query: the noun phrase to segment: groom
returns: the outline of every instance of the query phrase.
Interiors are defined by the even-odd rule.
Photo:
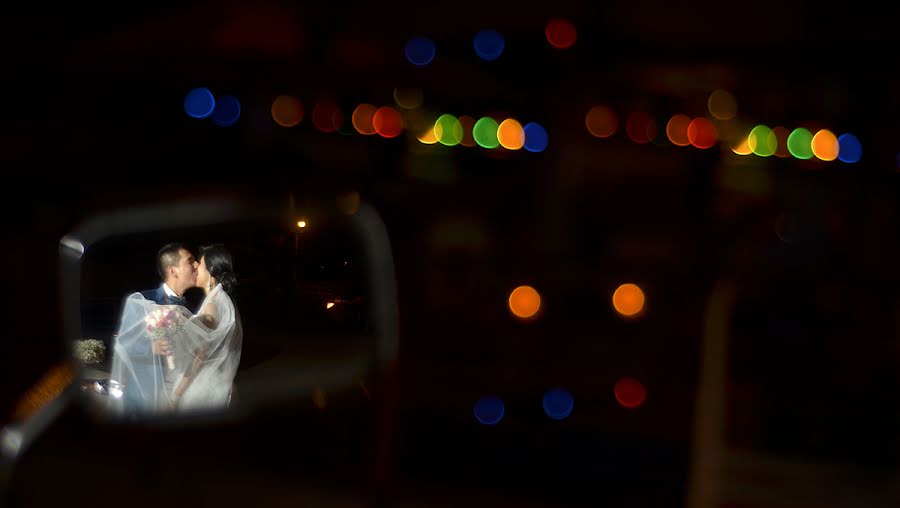
[[[169,305],[174,304],[189,307],[185,294],[187,290],[196,286],[198,270],[198,263],[193,254],[182,243],[169,243],[160,249],[157,256],[157,269],[162,283],[159,287],[141,292],[144,297],[160,305]]]
[[[196,286],[198,271],[198,263],[193,254],[182,243],[170,243],[159,249],[157,257],[157,270],[162,282],[158,288],[141,291],[143,297],[159,305],[180,305],[190,308],[184,295],[187,290]],[[144,411],[151,405],[151,392],[145,388],[155,386],[157,391],[164,389],[164,380],[156,375],[155,365],[161,360],[155,357],[169,354],[171,346],[167,341],[148,341],[135,342],[128,350],[128,354],[131,359],[131,379],[126,379],[121,398],[126,415]],[[141,385],[145,390],[135,389]]]

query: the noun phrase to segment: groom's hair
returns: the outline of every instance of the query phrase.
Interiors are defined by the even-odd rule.
[[[168,267],[177,266],[180,260],[180,249],[186,249],[182,243],[177,242],[173,242],[163,246],[158,252],[157,259],[157,270],[162,282],[166,281]]]

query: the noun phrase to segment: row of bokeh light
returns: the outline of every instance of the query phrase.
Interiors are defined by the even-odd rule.
[[[729,92],[720,89],[712,92],[706,102],[711,117],[699,116],[694,118],[684,114],[673,114],[665,123],[665,141],[677,146],[691,146],[701,149],[711,148],[721,141],[725,142],[734,154],[741,155],[774,156],[784,158],[792,157],[805,160],[815,157],[823,161],[839,160],[846,163],[856,163],[862,158],[862,146],[858,138],[852,133],[846,133],[836,136],[830,129],[798,127],[791,129],[781,126],[771,127],[760,124],[748,129],[736,120],[737,102]],[[656,143],[662,139],[656,119],[645,111],[635,111],[628,114],[625,119],[624,134],[633,142],[641,144]],[[620,130],[620,117],[612,108],[602,105],[591,107],[585,117],[585,126],[591,135],[598,138],[610,138]]]
[[[407,130],[412,131],[418,141],[424,144],[441,144],[447,146],[481,147],[487,149],[503,148],[509,150],[525,149],[530,152],[543,152],[548,146],[548,135],[546,129],[535,121],[523,125],[514,118],[496,118],[492,116],[483,116],[479,119],[466,115],[457,116],[447,113],[436,116],[419,109],[422,103],[421,89],[395,89],[394,96],[397,107],[386,105],[380,107],[367,103],[357,105],[351,115],[352,132],[345,127],[344,113],[334,101],[322,99],[314,104],[310,115],[313,126],[323,133],[340,132],[346,134],[378,135],[384,138],[395,138]],[[201,119],[211,116],[217,125],[230,126],[236,123],[240,113],[239,102],[232,96],[226,96],[217,102],[209,88],[196,88],[187,94],[184,101],[185,112],[192,118]],[[280,95],[273,100],[271,107],[272,120],[281,127],[290,128],[297,127],[304,120],[305,110],[303,102],[293,95]],[[223,103],[227,105],[228,116],[226,120],[220,120]]]
[[[472,39],[472,44],[475,54],[484,61],[493,61],[499,59],[506,49],[506,42],[501,33],[492,29],[485,29],[476,33]],[[544,35],[548,44],[553,48],[562,50],[571,48],[575,44],[577,37],[577,30],[571,21],[565,18],[552,18],[545,24]],[[422,35],[417,35],[407,40],[404,46],[404,55],[408,62],[418,67],[424,67],[429,65],[435,60],[437,53],[437,46],[432,38]]]
[[[554,420],[564,420],[574,412],[575,402],[573,395],[564,388],[553,388],[546,391],[542,398],[542,408],[547,417]],[[621,377],[613,385],[612,394],[616,401],[623,407],[629,409],[635,409],[643,405],[647,396],[646,388],[638,379],[631,377]],[[486,425],[495,425],[501,422],[506,413],[506,405],[501,397],[494,395],[490,395],[479,398],[473,405],[473,413],[476,420],[480,423]]]
[[[362,103],[356,106],[351,115],[351,124],[356,133],[364,135],[378,135],[385,138],[396,138],[406,130],[412,130],[416,138],[423,144],[441,144],[448,146],[480,147],[490,149],[501,147],[510,150],[524,149],[533,152],[543,152],[549,143],[546,130],[537,122],[530,122],[523,125],[513,118],[498,120],[490,116],[484,116],[478,119],[465,115],[457,116],[447,113],[435,117],[418,109],[422,103],[421,89],[397,89],[393,92],[397,107],[388,105],[378,106],[368,103]],[[273,101],[271,111],[273,120],[280,126],[289,128],[298,126],[304,118],[304,105],[297,97],[290,95],[280,95]],[[314,127],[321,132],[339,132],[344,124],[343,111],[333,101],[321,100],[314,104],[311,117]]]
[[[511,291],[507,300],[508,309],[515,319],[525,322],[529,322],[539,319],[542,314],[542,300],[538,291],[531,285],[521,285]],[[621,284],[614,290],[611,299],[612,308],[622,317],[629,320],[635,320],[642,317],[645,309],[645,295],[643,289],[638,285],[630,282]],[[638,378],[625,376],[618,379],[614,385],[612,392],[615,399],[621,406],[630,409],[635,409],[643,405],[647,397],[647,390]],[[569,417],[574,409],[574,398],[568,390],[560,387],[551,389],[545,392],[542,402],[545,414],[551,419],[562,420]],[[485,425],[497,425],[507,413],[503,399],[496,395],[487,395],[478,399],[473,406],[473,412],[477,421]]]

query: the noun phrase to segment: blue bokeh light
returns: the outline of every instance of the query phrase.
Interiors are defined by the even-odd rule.
[[[491,61],[495,60],[501,56],[505,48],[505,41],[503,37],[499,32],[492,30],[481,30],[474,38],[473,44],[476,54],[481,58],[487,61]]]
[[[217,126],[226,127],[234,125],[240,117],[241,108],[238,99],[233,96],[221,96],[212,114],[212,120]]]
[[[425,66],[431,63],[435,57],[436,51],[435,43],[431,39],[420,36],[409,38],[406,44],[404,50],[407,60],[411,63],[418,66]]]
[[[861,159],[862,151],[862,147],[860,142],[857,137],[849,133],[845,133],[838,137],[839,150],[838,159],[846,163],[856,163]]]
[[[555,420],[561,420],[566,418],[573,412],[574,402],[572,395],[567,390],[560,388],[548,390],[543,397],[543,407],[547,416]]]
[[[478,400],[474,406],[474,414],[476,419],[481,423],[487,425],[495,425],[501,421],[505,413],[505,409],[503,401],[497,397],[493,396],[485,396]]]
[[[530,122],[523,127],[525,139],[524,146],[525,149],[531,152],[541,152],[545,150],[548,144],[548,136],[546,130],[540,125],[534,122]]]
[[[213,95],[209,89],[204,87],[200,87],[189,91],[184,100],[184,109],[187,115],[193,118],[199,119],[203,119],[209,116],[215,110],[215,100]]]

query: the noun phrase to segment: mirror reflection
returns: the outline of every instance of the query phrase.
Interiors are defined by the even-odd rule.
[[[88,246],[80,260],[80,335],[69,345],[81,370],[80,393],[106,416],[129,420],[226,411],[299,401],[319,406],[369,398],[368,377],[374,350],[360,247],[344,215],[330,214],[231,219],[211,225],[157,229],[109,236]]]

